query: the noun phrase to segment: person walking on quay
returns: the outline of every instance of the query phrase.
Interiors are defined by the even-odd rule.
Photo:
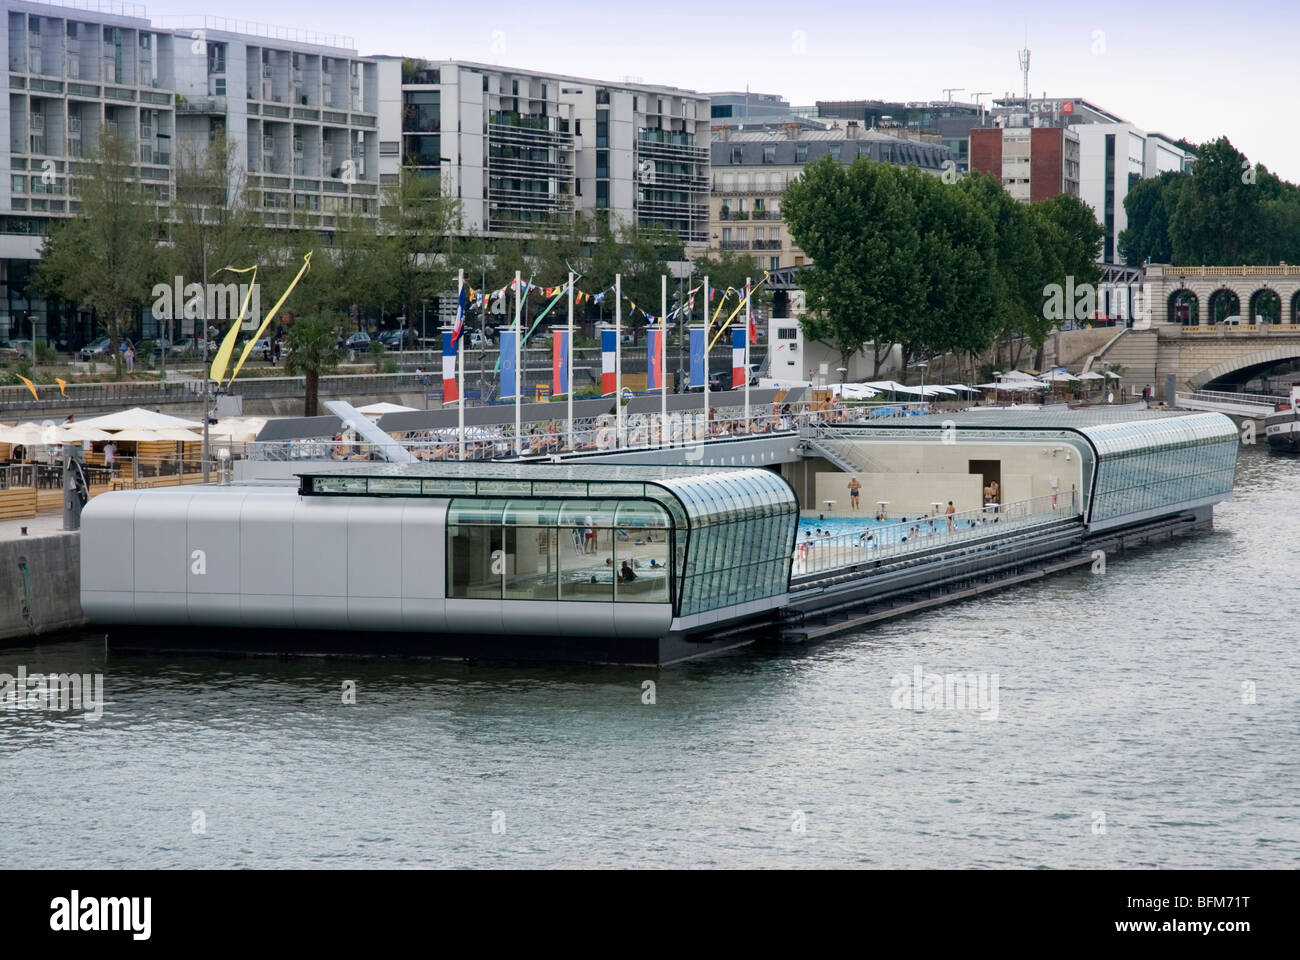
[[[947,505],[946,512],[947,528],[950,533],[956,532],[956,527],[954,517],[956,513],[954,503],[950,500]]]
[[[862,485],[858,480],[856,476],[852,476],[848,486],[850,493],[850,499],[851,509],[855,511],[860,510],[860,493]]]

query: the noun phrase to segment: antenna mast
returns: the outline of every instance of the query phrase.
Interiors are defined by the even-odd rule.
[[[1023,77],[1024,98],[1027,110],[1030,97],[1029,88],[1030,51],[1026,45],[1026,48],[1018,52],[1019,64]]]

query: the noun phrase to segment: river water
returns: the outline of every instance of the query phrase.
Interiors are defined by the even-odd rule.
[[[56,867],[686,866],[1055,867],[1294,867],[1300,863],[1300,685],[1297,681],[1295,544],[1300,541],[1300,462],[1243,448],[1235,500],[1218,508],[1214,533],[1109,558],[1104,572],[1076,572],[809,646],[749,651],[662,671],[446,664],[106,657],[101,636],[0,652],[0,671],[103,673],[106,704],[98,721],[70,712],[0,710],[0,860],[9,865]],[[928,674],[976,674],[987,698],[967,708],[900,709],[892,680]],[[342,702],[346,681],[355,681],[355,705]]]

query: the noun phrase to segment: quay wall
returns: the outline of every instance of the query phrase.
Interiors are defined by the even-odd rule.
[[[0,540],[0,644],[12,645],[32,637],[78,628],[88,623],[80,605],[80,563],[79,534],[74,532]]]

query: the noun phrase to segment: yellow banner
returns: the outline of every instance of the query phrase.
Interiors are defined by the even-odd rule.
[[[253,276],[240,309],[240,313],[224,337],[211,364],[209,378],[219,383],[223,380],[227,366],[234,349],[243,318],[256,283],[257,265],[249,268],[224,267],[223,270],[242,274],[251,272]],[[202,333],[205,338],[207,334],[206,328]]]
[[[235,379],[258,339],[260,339],[270,323],[302,277],[310,268],[310,263],[313,251],[304,254],[304,263],[293,280],[268,313],[259,328],[246,344],[230,378],[231,383]]]

